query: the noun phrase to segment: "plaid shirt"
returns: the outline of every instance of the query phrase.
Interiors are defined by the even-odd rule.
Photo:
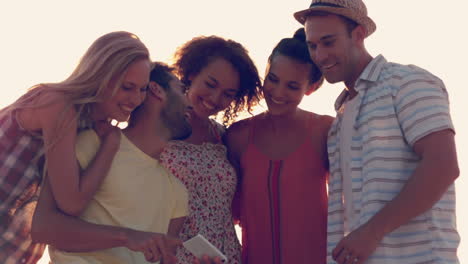
[[[45,245],[32,242],[30,234],[32,219],[37,200],[37,196],[42,176],[41,169],[39,164],[43,164],[43,155],[36,157],[37,153],[43,149],[43,142],[40,137],[32,135],[21,128],[15,117],[15,113],[0,116],[0,263],[8,264],[19,263],[36,263],[41,257],[44,251]]]

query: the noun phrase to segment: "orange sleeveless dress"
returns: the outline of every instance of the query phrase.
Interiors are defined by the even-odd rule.
[[[253,136],[255,132],[255,117],[250,122],[249,142],[246,150],[241,157],[240,163],[242,176],[238,196],[240,209],[240,222],[242,229],[242,258],[244,264],[258,264],[262,263],[275,264],[297,264],[326,263],[326,240],[327,206],[326,181],[328,174],[328,169],[320,157],[317,149],[312,146],[311,137],[307,138],[296,150],[280,160],[274,160],[265,155],[253,142]],[[314,134],[314,122],[318,118],[312,115],[308,122],[308,130]]]

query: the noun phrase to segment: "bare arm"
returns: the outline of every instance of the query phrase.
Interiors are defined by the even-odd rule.
[[[412,176],[399,194],[368,222],[376,232],[381,232],[382,236],[393,231],[413,218],[423,213],[433,207],[459,175],[459,171],[455,146],[454,135],[451,130],[445,130],[428,135],[416,142],[414,146],[414,150],[422,159],[420,164]]]
[[[247,141],[243,142],[243,132],[245,126],[240,121],[231,125],[226,132],[223,137],[223,141],[227,148],[228,159],[239,175],[240,171],[240,158],[246,145]]]
[[[234,167],[240,177],[240,159],[247,146],[248,142],[249,124],[249,120],[242,120],[231,125],[226,132],[223,137],[223,141],[227,148],[228,159]]]
[[[397,196],[384,207],[365,224],[351,233],[341,241],[333,251],[333,256],[339,263],[343,263],[345,256],[341,252],[350,252],[359,258],[359,263],[363,263],[374,250],[384,236],[419,215],[433,207],[459,175],[459,171],[453,132],[449,130],[442,131],[433,133],[417,141],[414,145],[414,150],[421,158],[420,164]]]
[[[334,120],[334,118],[330,116],[324,115],[320,117],[321,119],[321,141],[320,139],[321,144],[320,148],[321,152],[320,151],[321,156],[326,168],[329,168],[328,151],[327,147],[327,143],[328,133],[332,124]]]
[[[76,252],[90,251],[115,247],[126,246],[127,240],[127,230],[115,227],[92,224],[75,217],[67,215],[59,211],[55,203],[51,189],[50,183],[47,179],[43,185],[38,204],[33,219],[32,230],[31,234],[34,241],[49,244],[54,246],[61,250]]]
[[[52,245],[60,250],[71,252],[85,252],[99,250],[116,247],[126,247],[133,251],[142,252],[148,261],[156,261],[160,259],[167,260],[163,263],[174,263],[175,256],[172,252],[173,248],[181,245],[180,239],[170,238],[163,234],[139,231],[126,228],[93,224],[72,216],[69,216],[59,211],[55,203],[51,190],[49,182],[46,180],[44,184],[34,216],[31,235],[33,240],[36,242]]]
[[[227,147],[228,159],[234,168],[235,169],[238,181],[236,191],[232,203],[232,213],[234,224],[240,224],[240,197],[241,177],[242,179],[240,164],[240,159],[242,154],[245,150],[247,146],[248,142],[248,133],[249,133],[247,121],[243,120],[235,123],[231,125],[225,134],[223,139],[225,144]]]
[[[186,217],[178,217],[180,218],[175,218],[171,219],[168,230],[168,235],[172,237],[179,237],[180,232],[182,229],[184,222],[185,224]]]
[[[103,141],[99,150],[94,160],[81,176],[75,155],[75,150],[77,127],[75,119],[76,113],[74,109],[68,110],[64,116],[65,102],[58,102],[38,109],[36,114],[40,122],[46,148],[47,167],[52,191],[57,202],[58,207],[64,212],[71,215],[79,215],[86,206],[107,174],[114,156],[118,148],[118,140],[116,144],[115,136],[106,136]],[[56,123],[60,121],[65,120],[59,128]]]
[[[175,238],[179,238],[180,232],[182,229],[184,222],[185,224],[186,217],[181,217],[177,218],[174,218],[170,221],[167,235],[170,237]],[[176,255],[178,245],[171,246],[169,246],[168,249],[172,254]]]

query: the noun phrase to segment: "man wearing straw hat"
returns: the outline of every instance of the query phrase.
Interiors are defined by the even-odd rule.
[[[309,8],[294,14],[295,18],[305,26],[307,40],[311,57],[321,70],[328,83],[344,82],[345,88],[336,101],[337,118],[329,131],[328,146],[330,166],[328,224],[328,263],[453,263],[458,263],[456,252],[460,239],[456,230],[454,181],[459,175],[454,139],[454,128],[450,117],[448,97],[444,84],[439,78],[418,67],[387,62],[383,56],[372,57],[365,49],[364,40],[376,30],[376,24],[368,17],[366,7],[361,0],[313,0]]]

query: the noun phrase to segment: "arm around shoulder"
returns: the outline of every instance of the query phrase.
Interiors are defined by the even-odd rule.
[[[38,116],[43,135],[46,154],[47,168],[47,176],[50,182],[52,192],[58,207],[64,212],[68,214],[77,216],[81,213],[95,193],[109,169],[112,161],[117,149],[114,145],[104,141],[89,167],[80,175],[80,167],[77,161],[76,154],[77,132],[77,114],[75,108],[69,105],[66,100],[58,100],[58,101],[40,108],[36,111]]]
[[[241,173],[240,162],[241,157],[247,147],[249,138],[249,130],[250,124],[249,119],[239,121],[231,125],[226,132],[224,140],[227,147],[228,154],[228,158],[234,168],[235,169],[238,181],[235,194],[232,203],[231,207],[234,224],[240,224],[240,190],[241,184],[240,182],[242,177]]]
[[[334,117],[327,115],[322,115],[321,117],[325,125],[327,131],[329,130],[332,124],[335,119]]]
[[[140,231],[122,227],[101,225],[90,223],[79,218],[63,214],[56,206],[49,184],[46,179],[39,200],[33,219],[31,235],[34,242],[51,245],[60,250],[70,252],[86,252],[118,247],[125,247],[131,250],[144,253],[145,255],[155,247],[159,248],[167,245],[170,249],[181,244],[180,240],[172,238],[166,238],[165,234]],[[161,253],[168,258],[172,258],[172,252],[165,250]],[[179,224],[181,220],[178,218]]]
[[[228,152],[228,157],[230,161],[238,171],[240,163],[240,158],[247,146],[248,142],[250,122],[249,123],[250,119],[245,119],[247,120],[242,120],[235,123],[230,126],[227,130],[224,136],[224,142],[227,148]]]
[[[76,213],[76,205],[79,199],[79,167],[75,155],[75,146],[77,131],[76,111],[72,106],[68,106],[67,102],[62,97],[62,100],[55,100],[51,103],[37,109],[36,114],[40,124],[44,141],[46,160],[47,176],[50,183],[53,196],[56,200],[58,205],[64,212],[72,214]],[[52,95],[52,97],[60,97],[57,95]]]
[[[327,169],[329,168],[328,151],[327,147],[328,133],[335,118],[332,117],[327,115],[322,115],[321,117],[320,115],[321,125],[321,138],[320,136],[321,142],[321,154],[323,158],[324,162],[325,165]]]
[[[32,225],[31,236],[34,242],[49,244],[61,250],[73,252],[80,252],[97,250],[121,246],[126,246],[128,242],[129,230],[123,228],[98,225],[90,223],[76,217],[70,216],[63,213],[57,208],[51,189],[50,183],[46,179],[43,185],[37,206],[34,215]]]

